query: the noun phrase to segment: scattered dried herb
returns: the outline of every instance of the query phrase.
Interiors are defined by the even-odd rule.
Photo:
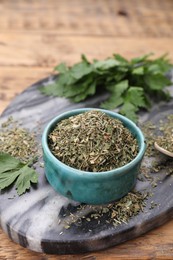
[[[167,140],[167,144],[165,147],[171,151],[173,144],[172,140],[173,136],[173,114],[170,114],[158,123],[158,126],[154,125],[154,123],[150,122],[146,122],[145,125],[141,126],[142,129],[146,139],[147,145],[147,149],[145,155],[145,159],[150,157],[150,164],[146,164],[148,166],[142,165],[141,170],[142,174],[146,179],[150,181],[152,187],[156,187],[158,182],[159,178],[155,178],[152,173],[157,173],[162,171],[163,170],[166,175],[170,175],[173,174],[173,160],[163,155],[158,151],[154,148],[154,142],[157,141],[162,147],[162,142],[166,140]],[[168,145],[168,141],[169,139],[169,143]]]
[[[26,190],[30,189],[31,183],[38,183],[38,175],[36,171],[32,167],[34,163],[38,160],[39,154],[37,142],[35,140],[35,134],[31,133],[26,129],[20,127],[19,124],[10,117],[6,122],[2,124],[0,135],[0,191],[14,184],[17,190],[18,195],[21,195],[26,192]]]
[[[10,116],[6,122],[2,124],[0,134],[0,151],[6,153],[8,153],[16,158],[20,160],[24,163],[28,163],[30,161],[35,161],[38,159],[39,155],[38,149],[38,145],[36,141],[35,134],[30,132],[26,129],[20,127],[19,123],[15,121],[12,117],[11,117]]]
[[[153,209],[159,205],[153,201],[151,201],[151,204],[150,209]]]
[[[159,130],[161,131],[162,135],[158,136],[156,140],[157,143],[162,147],[170,152],[173,152],[173,115],[169,115],[167,119],[168,120],[166,124],[162,122],[161,121],[161,125]]]
[[[101,104],[101,107],[108,109],[114,109],[118,107],[120,108],[120,112],[136,122],[137,120],[137,112],[142,108],[146,109],[150,108],[151,102],[150,104],[151,99],[160,100],[169,100],[170,96],[165,87],[172,84],[170,81],[165,75],[172,66],[168,58],[164,55],[156,59],[150,59],[151,54],[148,54],[141,57],[134,58],[129,61],[120,55],[115,53],[112,57],[101,61],[95,60],[93,62],[89,62],[87,58],[83,54],[81,58],[81,62],[75,64],[71,67],[67,67],[66,64],[62,63],[55,67],[55,71],[59,71],[59,75],[53,84],[46,85],[41,87],[40,90],[43,94],[69,98],[74,102],[79,102],[86,99],[88,97],[105,90],[110,94],[109,98]]]
[[[77,212],[74,214],[70,212],[70,214],[68,211],[68,215],[64,215],[65,219],[63,220],[62,221],[64,225],[65,230],[66,229],[70,228],[72,224],[80,225],[84,221],[90,222],[91,221],[97,221],[97,224],[103,223],[111,224],[116,227],[118,225],[124,223],[128,223],[129,219],[137,215],[142,211],[143,211],[146,205],[146,199],[148,198],[149,194],[145,192],[143,193],[142,193],[138,191],[132,191],[134,192],[130,192],[125,196],[116,202],[106,205],[101,206],[85,205],[87,204],[83,205],[82,204],[77,208]]]
[[[151,157],[156,155],[157,153],[157,152],[154,147],[154,143],[155,141],[157,128],[156,125],[155,125],[150,121],[146,122],[144,122],[146,123],[140,126],[140,127],[142,130],[146,140],[146,144],[147,148],[146,149],[145,156]]]
[[[86,171],[97,172],[108,171],[122,166],[128,163],[135,158],[138,152],[138,145],[136,139],[126,127],[124,127],[121,121],[111,117],[102,112],[96,110],[92,110],[60,121],[49,136],[49,146],[54,155],[62,162],[74,168]]]
[[[147,146],[146,155],[149,156],[156,156],[160,154],[154,147],[154,143],[155,141],[159,144],[164,148],[166,148],[166,146],[169,151],[173,151],[173,114],[169,114],[164,120],[160,120],[158,124],[158,126],[154,125],[152,122],[148,122],[143,126],[141,126],[147,141]]]

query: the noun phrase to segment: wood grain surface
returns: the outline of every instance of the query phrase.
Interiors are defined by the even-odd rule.
[[[90,59],[95,58],[101,59],[107,57],[113,53],[119,53],[129,58],[150,52],[154,52],[156,56],[169,52],[169,56],[173,62],[173,1],[171,0],[103,0],[87,0],[83,1],[79,0],[40,0],[36,1],[32,0],[0,0],[0,114],[14,97],[28,86],[36,81],[46,77],[51,74],[54,66],[63,61],[70,65],[79,60],[82,53],[85,53]],[[143,236],[107,250],[96,252],[90,254],[65,256],[45,255],[32,252],[17,245],[10,241],[4,233],[0,229],[0,259],[34,260],[37,259],[44,260],[51,259],[83,259],[92,260],[99,259],[103,260],[110,259],[173,259],[173,221],[167,222],[167,224],[148,233]]]

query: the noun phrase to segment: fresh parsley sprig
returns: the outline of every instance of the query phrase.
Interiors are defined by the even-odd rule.
[[[33,169],[28,166],[28,165],[21,162],[17,159],[9,154],[0,152],[0,190],[2,190],[14,184],[17,190],[18,195],[21,195],[26,192],[26,190],[30,189],[31,183],[37,183],[38,181],[38,173]]]
[[[145,109],[149,109],[151,105],[151,100],[169,100],[170,96],[169,92],[164,87],[171,85],[171,81],[164,75],[171,69],[172,65],[166,55],[164,55],[156,59],[150,59],[151,54],[148,54],[141,57],[131,59],[130,62],[119,54],[115,54],[111,57],[101,61],[95,60],[93,62],[89,62],[87,58],[83,54],[80,62],[71,67],[66,66],[66,64],[62,63],[55,67],[55,71],[59,71],[59,75],[53,84],[40,87],[41,92],[46,95],[50,95],[69,98],[72,102],[79,102],[86,99],[86,98],[104,90],[109,91],[110,97],[101,104],[101,107],[107,109],[114,109],[118,107],[120,113],[137,122],[137,113],[141,108]]]

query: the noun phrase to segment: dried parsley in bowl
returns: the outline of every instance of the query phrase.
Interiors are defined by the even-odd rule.
[[[112,170],[125,165],[134,159],[137,155],[139,149],[138,146],[137,141],[130,131],[125,127],[121,121],[110,116],[103,112],[95,110],[91,110],[86,112],[70,117],[59,122],[58,123],[50,134],[48,140],[50,149],[56,158],[67,165],[80,170],[92,172],[100,172]]]

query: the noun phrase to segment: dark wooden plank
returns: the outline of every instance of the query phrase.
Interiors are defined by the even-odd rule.
[[[132,35],[142,37],[172,37],[173,35],[172,27],[173,19],[173,2],[169,0],[162,1],[158,0],[139,0],[141,1],[133,0],[129,1],[125,0],[120,0],[116,1],[112,0],[104,0],[100,1],[86,0],[85,1],[73,0],[70,4],[68,0],[33,1],[21,0],[0,1],[0,30],[36,32],[40,31],[51,32],[58,31],[59,35],[86,35],[111,36],[129,37]]]

